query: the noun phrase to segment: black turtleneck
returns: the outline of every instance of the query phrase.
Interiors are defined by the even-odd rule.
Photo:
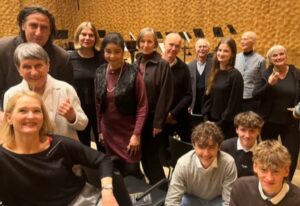
[[[243,52],[244,55],[247,56],[251,55],[253,52],[253,50],[247,52]]]

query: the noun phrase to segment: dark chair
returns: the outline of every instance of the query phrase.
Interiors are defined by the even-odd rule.
[[[159,206],[164,205],[165,200],[166,196],[166,191],[157,188],[160,186],[168,183],[168,179],[163,179],[158,182],[154,185],[153,186],[149,185],[143,181],[132,176],[128,176],[124,178],[125,185],[132,199],[133,205],[134,206],[138,205],[149,206]],[[149,195],[150,193],[150,198],[151,200],[149,202]],[[146,197],[145,199],[143,198]]]
[[[132,203],[128,192],[122,176],[119,171],[115,170],[114,169],[113,176],[113,192],[115,197],[117,201],[120,206],[132,206]],[[101,181],[100,183],[99,177],[98,170],[86,167],[83,167],[87,180],[87,182],[98,188],[101,188]]]
[[[135,206],[139,205],[148,206],[160,206],[164,204],[166,192],[157,188],[163,184],[167,184],[169,180],[164,179],[152,186],[141,180],[137,178],[132,176],[128,176],[124,178],[122,176],[118,170],[114,170],[113,175],[113,192],[119,205],[122,206]],[[82,166],[88,182],[98,188],[101,188],[99,177],[98,170],[85,167]],[[143,197],[148,195],[149,193],[151,198],[151,203],[147,204],[140,204],[144,201]],[[117,158],[112,158],[114,162]],[[139,192],[138,196],[134,195]],[[135,202],[134,204],[131,202]]]
[[[193,128],[199,124],[204,121],[204,116],[201,114],[195,114],[191,113],[190,116],[191,120],[191,124],[192,128]]]
[[[177,162],[177,161],[180,157],[191,150],[193,150],[193,147],[191,143],[186,142],[182,141],[176,136],[171,136],[169,137],[170,151],[171,155],[171,159],[170,164],[174,169]]]

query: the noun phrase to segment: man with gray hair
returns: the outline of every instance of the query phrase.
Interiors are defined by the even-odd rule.
[[[208,41],[203,38],[199,38],[201,39],[198,39],[195,45],[196,56],[195,60],[188,64],[188,67],[190,71],[192,84],[192,89],[193,97],[192,102],[190,106],[191,113],[196,114],[201,114],[201,110],[203,103],[203,99],[211,69],[212,63],[212,59],[210,55],[209,54],[210,45]]]
[[[166,36],[164,44],[165,50],[162,56],[162,58],[168,62],[170,66],[173,79],[173,84],[174,92],[172,105],[166,120],[166,124],[165,131],[167,133],[165,139],[168,140],[168,136],[173,134],[175,132],[180,136],[182,140],[186,141],[190,141],[191,130],[190,126],[189,121],[188,107],[190,106],[192,99],[192,95],[190,75],[187,65],[177,56],[180,50],[182,41],[180,35],[176,33],[171,33]]]
[[[265,59],[259,54],[254,51],[254,46],[256,42],[256,34],[252,31],[247,31],[242,34],[241,41],[242,52],[238,53],[236,57],[235,68],[239,70],[243,77],[244,81],[243,101],[242,104],[242,111],[250,111],[258,112],[259,101],[254,99],[253,98],[252,94],[254,87],[256,81],[261,78],[262,71],[266,68]]]

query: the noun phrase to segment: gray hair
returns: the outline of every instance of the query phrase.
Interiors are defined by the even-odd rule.
[[[17,68],[21,67],[20,66],[21,61],[24,59],[28,59],[41,60],[48,64],[49,64],[50,60],[48,55],[46,51],[39,45],[35,43],[31,43],[27,42],[19,45],[16,49],[14,53],[14,62]]]

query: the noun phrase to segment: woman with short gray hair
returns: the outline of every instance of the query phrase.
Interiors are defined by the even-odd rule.
[[[60,135],[66,136],[78,140],[78,138],[76,130],[83,130],[86,126],[88,122],[88,119],[81,107],[79,99],[73,87],[69,84],[63,81],[56,80],[48,74],[50,65],[48,54],[42,47],[35,43],[21,43],[16,49],[14,55],[14,60],[20,75],[23,79],[21,83],[10,88],[4,95],[4,110],[8,101],[16,92],[33,91],[39,94],[43,100],[49,113],[50,118],[55,126],[54,133]]]

